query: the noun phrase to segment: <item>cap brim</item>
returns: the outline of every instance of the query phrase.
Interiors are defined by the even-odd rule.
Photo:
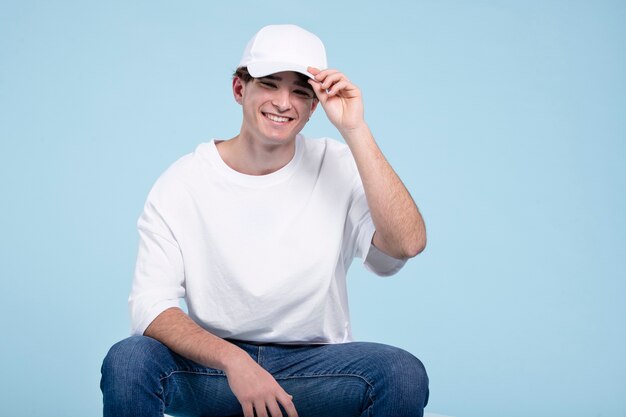
[[[292,71],[300,73],[310,78],[315,78],[312,74],[307,71],[307,67],[291,63],[271,62],[254,62],[247,65],[248,72],[252,77],[257,78],[262,77],[281,72],[288,71]]]

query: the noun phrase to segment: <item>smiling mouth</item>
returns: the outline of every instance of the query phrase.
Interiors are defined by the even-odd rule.
[[[290,121],[294,119],[292,118],[277,115],[270,113],[263,113],[264,116],[270,120],[274,122],[281,123],[285,123]]]

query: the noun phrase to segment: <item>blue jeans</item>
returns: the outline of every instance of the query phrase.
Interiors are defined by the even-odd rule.
[[[421,417],[428,398],[428,378],[422,363],[411,354],[398,348],[381,344],[356,342],[343,344],[315,345],[291,345],[255,344],[230,341],[244,350],[274,377],[287,393],[291,394],[299,417],[366,417]],[[144,417],[161,416],[165,413],[175,416],[242,416],[242,408],[230,389],[223,371],[206,367],[178,355],[156,340],[141,336],[133,336],[114,345],[103,362],[101,388],[103,393],[105,417],[140,416]]]

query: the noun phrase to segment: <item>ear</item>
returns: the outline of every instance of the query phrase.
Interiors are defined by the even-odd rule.
[[[233,95],[236,102],[241,105],[245,88],[245,84],[239,77],[235,76],[232,81],[232,85]]]
[[[319,103],[319,99],[315,98],[312,101],[309,117],[311,117],[313,114]]]

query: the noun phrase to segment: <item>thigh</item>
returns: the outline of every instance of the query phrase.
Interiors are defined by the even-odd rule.
[[[364,342],[354,342],[350,343],[302,346],[268,346],[259,351],[259,363],[277,378],[290,378],[296,376],[308,377],[313,376],[350,376],[360,378],[370,386],[382,379],[390,379],[389,374],[398,375],[409,380],[397,382],[403,384],[413,382],[425,382],[426,373],[423,364],[412,354],[400,348],[384,344]]]
[[[101,385],[104,396],[105,415],[160,415],[164,412],[174,416],[213,416],[217,417],[241,414],[241,407],[229,387],[223,371],[206,367],[182,357],[154,339],[141,336],[133,336],[118,343],[112,347],[103,363]]]
[[[277,376],[276,379],[286,392],[293,396],[293,401],[299,417],[354,417],[362,415],[363,411],[368,408],[371,401],[369,396],[370,388],[366,381],[358,376],[337,374],[327,375],[317,374],[293,376]]]
[[[320,413],[302,414],[301,417],[320,415],[332,416],[337,415],[397,415],[421,415],[421,412],[405,412],[405,410],[420,410],[425,406],[428,396],[428,378],[423,364],[411,353],[396,347],[375,343],[356,342],[350,343],[290,348],[284,346],[281,354],[262,355],[261,364],[266,367],[294,398],[299,414],[302,406],[312,410],[317,410],[321,407],[328,407],[327,414]],[[346,410],[344,414],[335,413],[336,407]]]
[[[226,376],[204,371],[185,370],[172,373],[162,380],[166,404],[165,411],[168,415],[179,417],[198,417],[202,416],[219,417],[238,416],[243,414],[241,406],[229,387]]]

